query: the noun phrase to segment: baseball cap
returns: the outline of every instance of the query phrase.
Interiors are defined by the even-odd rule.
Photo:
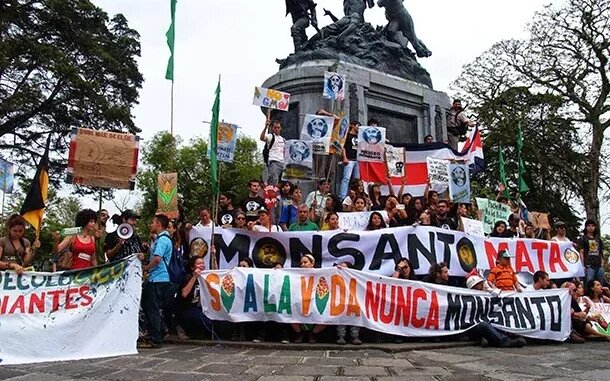
[[[466,281],[466,284],[467,288],[471,289],[478,284],[484,281],[485,280],[481,277],[477,275],[473,275],[469,277],[468,277]]]
[[[269,214],[268,210],[266,208],[262,207],[259,209],[258,210],[258,214],[264,213]]]
[[[510,258],[512,257],[508,251],[509,250],[503,250],[499,252],[497,257],[498,259],[505,258]]]
[[[566,227],[566,223],[562,221],[558,221],[554,224],[555,226],[555,228],[562,227]]]
[[[133,218],[134,219],[139,219],[142,217],[136,213],[132,210],[131,209],[127,209],[122,212],[121,217],[125,219]]]

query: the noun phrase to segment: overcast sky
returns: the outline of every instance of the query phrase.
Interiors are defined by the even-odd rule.
[[[253,88],[277,72],[279,67],[275,62],[275,58],[284,58],[294,50],[290,34],[291,18],[285,16],[285,2],[281,0],[178,0],[176,18],[174,121],[174,132],[186,141],[195,136],[208,136],[208,128],[202,121],[210,119],[214,93],[219,73],[222,77],[221,119],[241,125],[241,133],[257,138],[264,122],[264,117],[259,108],[252,106]],[[433,53],[431,57],[418,60],[430,73],[435,89],[451,94],[449,84],[459,76],[463,65],[469,63],[499,40],[526,37],[526,27],[535,12],[552,0],[524,0],[502,1],[476,0],[447,1],[406,0],[405,5],[413,17],[417,35]],[[121,13],[127,17],[130,27],[138,31],[141,37],[142,56],[137,60],[145,81],[140,92],[140,102],[133,110],[137,126],[141,128],[144,144],[153,135],[170,127],[170,92],[171,82],[164,79],[169,51],[164,36],[170,21],[169,0],[92,0],[110,15]],[[331,20],[323,15],[323,8],[330,9],[335,15],[342,16],[342,0],[317,0],[318,19],[321,27],[329,24]],[[383,9],[376,7],[365,12],[365,20],[375,25],[386,25]],[[103,205],[114,213],[117,209],[108,201]],[[87,201],[86,206],[97,207],[95,202]],[[124,198],[127,192],[118,192],[118,198]],[[307,31],[310,38],[315,31],[310,27]]]

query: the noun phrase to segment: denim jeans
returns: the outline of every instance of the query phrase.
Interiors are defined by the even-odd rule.
[[[164,335],[162,328],[164,325],[161,310],[166,308],[170,305],[168,302],[170,298],[171,286],[171,282],[145,282],[142,298],[142,305],[146,318],[146,323],[149,337],[152,342],[157,343],[162,343]]]
[[[349,184],[352,178],[359,179],[359,167],[357,161],[348,161],[348,163],[343,166],[343,171],[339,194],[339,198],[342,202],[347,196],[349,188]]]
[[[481,337],[485,338],[489,343],[490,346],[498,347],[502,346],[509,341],[509,337],[494,327],[488,322],[481,322],[472,328],[475,333]]]
[[[585,283],[588,283],[589,281],[594,279],[599,281],[602,285],[603,286],[608,286],[608,283],[605,277],[605,275],[602,267],[596,267],[586,266],[585,269]]]
[[[277,185],[280,181],[282,172],[284,167],[284,163],[276,161],[270,161],[265,167],[263,171],[263,180],[266,185]]]

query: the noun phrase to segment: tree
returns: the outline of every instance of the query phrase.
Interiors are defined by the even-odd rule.
[[[610,187],[608,176],[602,169],[607,163],[607,158],[603,153],[604,133],[610,125],[610,83],[608,75],[610,56],[610,0],[570,0],[563,8],[557,9],[550,5],[535,15],[529,27],[529,38],[522,40],[511,40],[499,42],[472,63],[465,67],[459,79],[454,83],[454,87],[460,90],[462,96],[470,100],[478,111],[484,103],[489,104],[507,89],[518,86],[532,89],[535,93],[556,95],[565,102],[560,111],[566,120],[579,126],[578,138],[570,148],[571,153],[584,155],[586,160],[578,163],[584,167],[574,169],[571,161],[564,162],[571,166],[565,170],[578,188],[577,195],[582,200],[587,217],[600,221],[599,191]]]
[[[212,207],[212,191],[210,182],[209,161],[207,155],[207,142],[200,138],[194,139],[187,145],[181,145],[181,138],[173,138],[168,132],[161,132],[154,136],[142,149],[143,170],[138,174],[138,186],[143,192],[142,203],[139,210],[144,223],[154,216],[157,209],[157,177],[159,173],[178,172],[178,194],[185,211],[186,220],[193,221],[198,218],[198,211],[200,207]],[[237,138],[235,155],[233,163],[221,163],[220,185],[221,191],[230,191],[235,195],[234,204],[246,196],[248,191],[246,185],[250,179],[260,179],[262,171],[262,163],[258,154],[257,142],[251,138],[242,135]],[[141,225],[141,231],[148,231],[147,226]]]
[[[0,5],[0,149],[13,150],[19,163],[25,163],[27,167],[34,167],[43,151],[48,134],[53,134],[51,151],[62,156],[69,146],[69,133],[73,127],[83,127],[113,131],[135,133],[140,131],[134,124],[131,109],[138,99],[138,89],[142,87],[143,78],[137,67],[136,57],[140,55],[139,34],[134,30],[129,28],[125,17],[119,14],[110,19],[106,13],[87,0],[5,0]],[[54,157],[51,162],[51,175],[56,184],[66,166],[62,158]]]

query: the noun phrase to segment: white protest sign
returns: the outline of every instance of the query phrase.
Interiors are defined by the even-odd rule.
[[[320,155],[325,155],[329,153],[331,136],[333,131],[334,121],[335,121],[334,117],[323,116],[312,114],[307,114],[304,119],[304,120],[301,132],[301,140],[312,141],[313,154]]]
[[[390,177],[396,177],[403,178],[405,174],[404,175],[405,161],[405,147],[394,147],[388,144],[386,147],[386,159],[387,163],[388,173]]]
[[[290,94],[288,93],[266,88],[260,87],[255,87],[255,89],[253,101],[253,105],[260,106],[272,109],[276,109],[282,111],[288,111],[289,107],[290,99]]]
[[[366,126],[361,126],[358,130],[358,139],[357,160],[364,162],[385,162],[385,151],[386,129],[382,127]]]
[[[449,192],[451,201],[455,203],[471,203],[471,198],[469,172],[468,164],[460,164],[450,163],[448,167],[449,183]]]
[[[484,232],[483,223],[482,221],[472,219],[464,217],[461,217],[462,224],[464,228],[464,232],[467,234],[479,236],[484,236]]]
[[[370,217],[373,212],[367,211],[363,212],[341,212],[337,213],[339,217],[339,227],[347,231],[362,231],[366,230]],[[388,215],[386,211],[382,210],[383,211],[378,211],[382,216],[385,222],[388,223]]]
[[[428,175],[431,184],[447,185],[449,181],[448,171],[449,161],[441,159],[437,159],[430,157],[426,158],[427,163]]]

